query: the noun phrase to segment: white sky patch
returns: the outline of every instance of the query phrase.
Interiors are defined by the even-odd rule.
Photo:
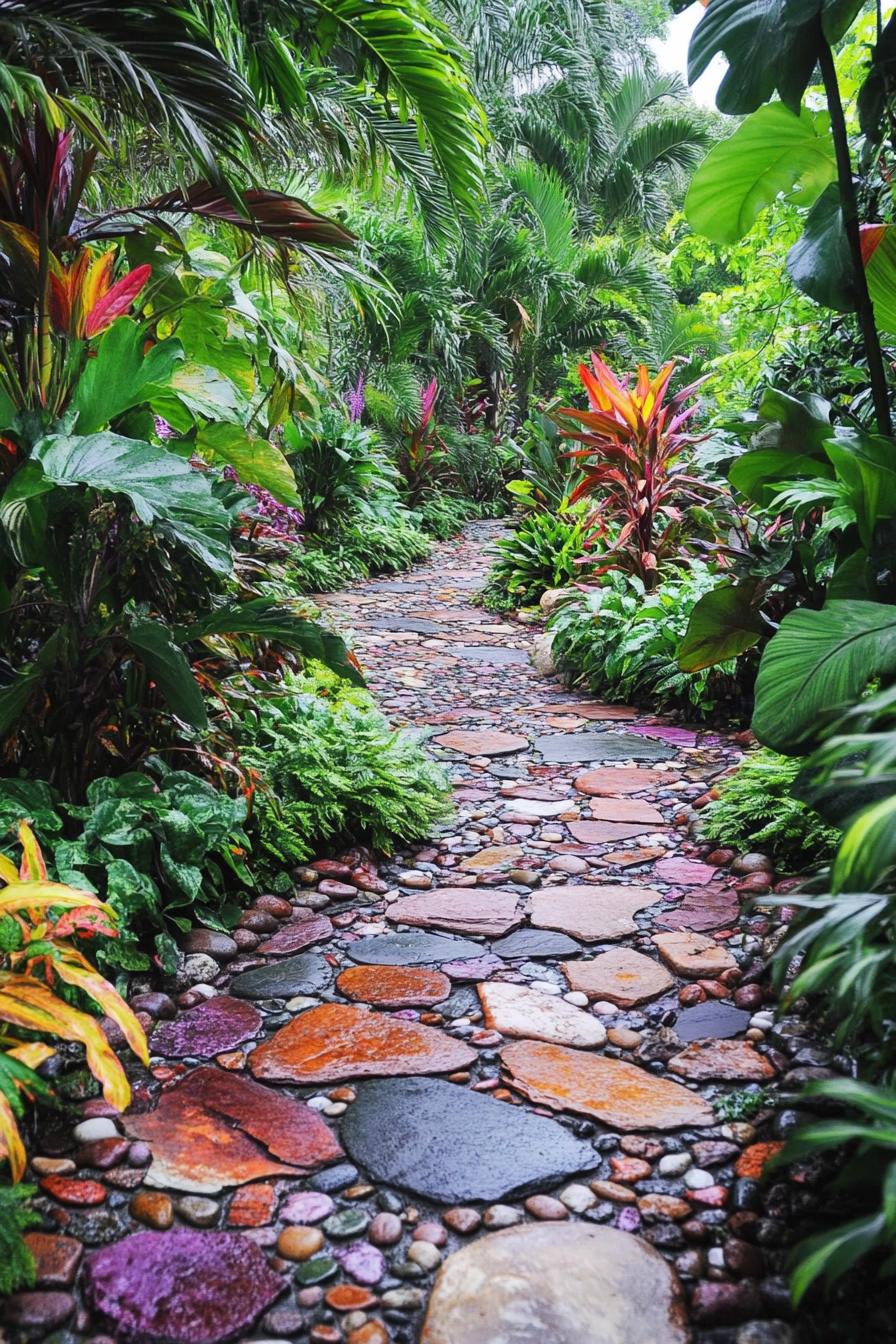
[[[666,72],[677,72],[687,79],[687,60],[689,43],[694,30],[705,11],[703,5],[696,1],[689,8],[669,19],[664,38],[649,38],[649,44],[657,57],[660,68]],[[706,71],[692,87],[690,91],[695,101],[702,106],[714,107],[716,91],[727,69],[727,63],[722,56],[716,56]]]

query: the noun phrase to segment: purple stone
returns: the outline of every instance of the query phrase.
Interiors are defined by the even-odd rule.
[[[259,1248],[238,1233],[188,1231],[140,1232],[90,1254],[85,1263],[85,1295],[90,1306],[125,1344],[217,1344],[246,1332],[287,1287],[283,1279],[269,1268]]]
[[[358,1242],[352,1245],[336,1249],[334,1255],[348,1275],[357,1282],[366,1286],[373,1286],[382,1279],[386,1271],[386,1261],[380,1250],[366,1242]]]
[[[685,747],[695,747],[697,739],[696,731],[674,726],[648,725],[631,725],[626,730],[630,732],[660,740],[673,745]]]
[[[318,1222],[327,1217],[335,1208],[333,1200],[326,1193],[311,1191],[295,1193],[288,1198],[282,1208],[280,1216],[287,1222],[304,1225]]]
[[[178,1058],[193,1056],[207,1058],[233,1049],[254,1036],[260,1028],[262,1016],[257,1008],[243,1000],[221,995],[210,999],[183,1013],[172,1022],[159,1025],[150,1037],[150,1048],[154,1055]]]
[[[452,980],[467,981],[485,980],[496,971],[504,969],[504,962],[498,957],[491,953],[487,953],[480,957],[468,959],[461,959],[446,963],[441,966],[441,970]]]
[[[718,875],[718,869],[711,865],[686,859],[679,856],[661,860],[654,867],[654,878],[664,882],[688,885],[705,885]]]
[[[617,1217],[615,1225],[618,1229],[626,1232],[633,1233],[637,1231],[641,1224],[641,1215],[637,1208],[630,1206],[625,1206],[620,1211]]]
[[[418,1020],[420,1015],[419,1012],[413,1009],[401,1009],[392,1013],[393,1017],[405,1020]]]

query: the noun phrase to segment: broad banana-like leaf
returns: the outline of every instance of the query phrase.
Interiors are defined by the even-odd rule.
[[[89,360],[77,384],[70,408],[77,413],[77,429],[80,434],[91,434],[103,428],[125,411],[147,400],[150,387],[166,385],[183,353],[180,344],[173,339],[154,344],[144,353],[147,336],[144,330],[136,321],[122,317],[111,325],[99,341],[94,357]]]
[[[786,262],[788,272],[795,286],[816,302],[839,312],[850,312],[856,309],[856,297],[849,246],[845,230],[838,186],[833,183],[827,187],[809,212],[802,237],[789,250]]]
[[[800,754],[808,749],[833,712],[855,703],[871,679],[896,673],[896,607],[859,600],[855,601],[830,601],[820,610],[799,609],[786,616],[764,652],[756,683],[752,730],[761,742],[784,754]]]
[[[207,724],[207,712],[202,692],[193,674],[190,663],[183,650],[173,639],[171,630],[162,623],[147,618],[133,621],[128,628],[126,638],[138,653],[150,678],[155,682],[172,714],[197,728],[205,728]]]
[[[234,469],[242,482],[258,486],[268,491],[279,502],[296,508],[300,502],[293,471],[279,447],[268,440],[250,433],[240,425],[218,423],[204,426],[198,430],[195,442],[198,453],[208,461],[226,464]]]
[[[356,662],[342,639],[319,624],[297,615],[287,607],[267,598],[256,598],[245,602],[231,603],[188,628],[184,633],[186,640],[203,639],[216,635],[248,635],[277,641],[299,652],[304,658],[319,661],[356,685],[364,685],[365,681]]]

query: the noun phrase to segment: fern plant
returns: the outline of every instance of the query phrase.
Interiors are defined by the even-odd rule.
[[[798,759],[781,756],[765,747],[745,757],[736,771],[721,782],[719,798],[713,800],[701,814],[701,828],[705,839],[737,847],[760,847],[772,854],[779,868],[796,871],[810,863],[821,861],[832,855],[841,837],[840,831],[826,822],[813,808],[794,795],[793,786],[804,764]]]
[[[23,1238],[24,1233],[40,1223],[40,1217],[30,1206],[30,1200],[37,1192],[36,1187],[31,1185],[8,1186],[0,1183],[0,1298],[21,1288],[30,1286],[34,1283],[35,1267],[34,1258]]]

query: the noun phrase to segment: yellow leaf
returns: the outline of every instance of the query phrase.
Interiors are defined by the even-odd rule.
[[[63,884],[48,882],[17,882],[0,889],[0,914],[24,909],[71,908],[86,906],[97,907],[114,917],[114,911],[95,896]]]
[[[35,1070],[44,1062],[56,1053],[53,1047],[41,1042],[27,1042],[8,1049],[6,1053],[30,1069]]]
[[[23,851],[20,873],[23,881],[45,881],[47,877],[47,868],[39,846],[33,832],[27,822],[20,821],[18,827],[18,835]]]
[[[79,953],[73,949],[66,948],[60,958],[54,960],[53,967],[57,975],[67,983],[79,987],[92,997],[109,1017],[119,1026],[132,1050],[144,1064],[148,1066],[149,1058],[146,1036],[135,1015],[111,984]]]
[[[11,1178],[14,1183],[20,1181],[24,1173],[26,1164],[26,1154],[15,1116],[6,1097],[0,1091],[0,1158],[5,1157],[9,1163]]]
[[[19,877],[18,871],[14,863],[4,855],[0,854],[0,881],[6,883],[17,882]]]

